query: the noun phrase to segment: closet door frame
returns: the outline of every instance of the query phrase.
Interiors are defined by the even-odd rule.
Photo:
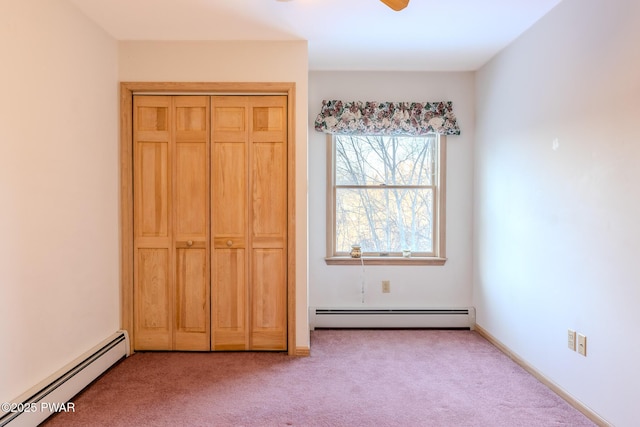
[[[272,95],[278,94],[287,96],[287,214],[288,218],[287,232],[287,350],[289,355],[297,356],[295,337],[295,315],[296,311],[295,300],[295,149],[295,83],[269,83],[197,82],[193,83],[171,82],[120,82],[120,217],[121,239],[121,328],[127,331],[130,337],[130,342],[134,342],[134,276],[133,211],[133,95],[164,94],[222,95],[229,94]]]

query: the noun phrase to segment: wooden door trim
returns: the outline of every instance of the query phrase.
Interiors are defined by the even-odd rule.
[[[287,208],[288,214],[287,235],[287,331],[288,339],[287,346],[289,355],[296,355],[296,323],[295,235],[295,83],[247,82],[120,82],[120,218],[121,240],[121,328],[129,332],[130,342],[134,342],[133,256],[134,258],[133,230],[133,95],[149,93],[169,93],[173,92],[199,94],[211,93],[220,94],[285,94],[287,98],[288,124],[287,136],[288,140],[287,169]]]

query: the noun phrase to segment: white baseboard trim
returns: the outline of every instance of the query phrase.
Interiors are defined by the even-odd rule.
[[[56,412],[75,412],[75,404],[68,401],[116,363],[129,355],[129,339],[126,331],[118,331],[18,397],[11,402],[3,403],[3,407],[0,411],[0,427],[32,427],[38,425]]]
[[[533,376],[566,401],[573,407],[579,411],[596,424],[601,427],[612,427],[612,425],[592,410],[555,383],[511,350],[482,327],[476,324],[475,331]]]
[[[405,307],[391,308],[359,307],[335,307],[331,308],[317,307],[309,307],[309,321],[310,331],[319,328],[432,328],[472,329],[475,324],[475,307],[444,308],[411,308]]]

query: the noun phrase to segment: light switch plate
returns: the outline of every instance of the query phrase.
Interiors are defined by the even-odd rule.
[[[568,339],[567,344],[569,349],[573,351],[576,351],[576,333],[573,329],[568,329]]]

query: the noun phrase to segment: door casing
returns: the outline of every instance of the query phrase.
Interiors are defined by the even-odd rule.
[[[134,343],[134,276],[133,261],[134,257],[133,230],[133,94],[190,94],[195,95],[208,94],[253,94],[264,95],[281,94],[287,96],[288,125],[287,136],[289,142],[287,156],[287,213],[288,217],[287,234],[287,349],[289,355],[296,355],[295,324],[296,303],[295,258],[295,83],[268,83],[198,82],[194,83],[184,82],[120,82],[120,217],[121,239],[121,329],[126,330]]]

